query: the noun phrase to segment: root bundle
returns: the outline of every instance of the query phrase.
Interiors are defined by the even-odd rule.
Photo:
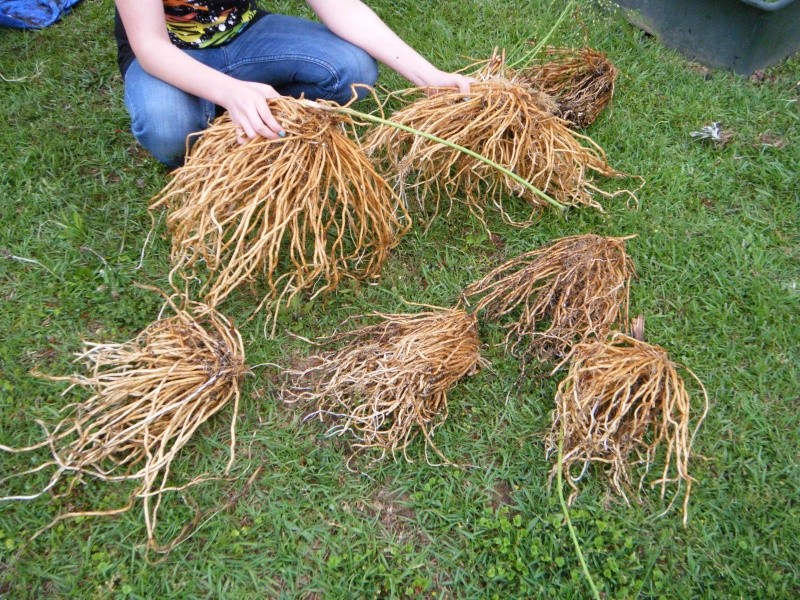
[[[138,481],[127,506],[119,509],[60,515],[54,522],[70,516],[114,514],[130,509],[137,498],[143,499],[149,547],[156,547],[155,531],[161,496],[167,489],[172,461],[198,428],[230,402],[234,402],[234,415],[231,420],[231,455],[228,469],[233,459],[234,428],[239,400],[239,380],[245,369],[243,345],[238,332],[226,318],[205,306],[194,305],[192,312],[174,307],[176,315],[156,320],[128,343],[88,344],[77,360],[85,364],[88,374],[46,378],[71,384],[65,393],[77,386],[91,389],[92,397],[70,406],[72,412],[50,431],[43,425],[47,438],[43,443],[27,448],[0,448],[10,452],[25,452],[45,447],[50,449],[52,459],[21,475],[54,468],[48,484],[38,493],[28,496],[13,496],[2,499],[33,499],[53,490],[64,479],[71,479],[66,494],[85,476],[105,481]]]
[[[631,485],[630,463],[644,464],[640,486],[653,463],[660,447],[665,446],[664,466],[660,477],[651,484],[660,485],[663,498],[668,484],[685,482],[684,521],[693,479],[687,471],[695,434],[706,414],[708,401],[704,388],[705,405],[693,431],[690,433],[691,408],[689,395],[675,365],[664,349],[616,332],[609,340],[591,340],[577,345],[570,357],[569,372],[558,388],[552,429],[547,440],[548,454],[552,453],[563,435],[563,466],[573,491],[570,502],[578,492],[577,484],[592,462],[605,465],[611,488],[627,500],[625,489]],[[576,464],[581,469],[579,474],[574,474]]]
[[[601,208],[594,195],[612,196],[593,185],[591,175],[616,176],[622,175],[607,164],[603,150],[590,139],[569,129],[566,122],[554,115],[555,105],[549,97],[524,85],[510,69],[503,68],[501,58],[495,57],[474,75],[477,80],[466,95],[456,90],[445,90],[415,100],[391,116],[393,122],[434,135],[485,157],[516,174],[563,205],[587,205]],[[381,126],[374,129],[366,139],[368,152],[382,154],[402,196],[414,193],[423,207],[429,197],[459,197],[480,217],[489,198],[507,221],[513,222],[503,207],[503,195],[520,196],[530,205],[532,216],[547,205],[543,198],[504,173],[454,148],[390,126]]]
[[[310,403],[316,408],[308,417],[334,421],[329,435],[350,434],[355,437],[355,448],[378,448],[382,459],[389,450],[394,457],[399,450],[407,457],[406,450],[417,433],[421,431],[428,445],[447,463],[432,441],[434,431],[447,417],[447,392],[461,378],[476,371],[481,364],[475,316],[457,309],[410,315],[381,315],[381,323],[341,334],[332,339],[330,343],[345,343],[341,349],[322,352],[307,361],[308,367],[291,369],[284,397],[288,402]]]
[[[475,312],[485,310],[487,319],[500,320],[510,314],[517,319],[508,324],[505,345],[510,352],[525,359],[530,355],[542,360],[565,355],[573,344],[592,336],[603,340],[617,321],[627,322],[629,286],[636,269],[625,251],[625,238],[611,238],[589,234],[564,238],[549,246],[522,254],[497,267],[480,280],[469,285],[463,293],[468,298],[479,297]]]
[[[545,57],[520,72],[520,78],[533,89],[551,96],[555,99],[557,115],[570,123],[573,127],[582,128],[589,127],[612,99],[618,71],[603,53],[586,47],[579,50],[567,48],[548,48]]]
[[[270,100],[270,107],[287,132],[287,138],[276,140],[257,138],[239,146],[234,125],[224,114],[196,142],[185,165],[175,171],[173,179],[152,202],[151,208],[167,207],[167,225],[172,237],[173,274],[180,273],[190,279],[201,266],[209,274],[204,301],[214,307],[240,285],[261,276],[267,287],[264,302],[286,300],[302,290],[314,290],[315,294],[335,289],[343,276],[367,280],[378,277],[383,262],[409,226],[407,213],[389,185],[379,176],[357,143],[348,137],[346,128],[354,123],[347,117],[329,110],[316,109],[294,99]]]

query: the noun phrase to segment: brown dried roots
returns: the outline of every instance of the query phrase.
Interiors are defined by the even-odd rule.
[[[625,251],[625,242],[629,237],[613,238],[587,234],[564,238],[551,245],[522,254],[492,270],[482,279],[469,285],[464,292],[465,298],[480,297],[475,311],[486,310],[486,319],[499,320],[508,315],[516,315],[516,320],[508,324],[505,345],[510,352],[525,359],[531,355],[542,360],[566,354],[573,344],[590,336],[603,340],[617,321],[627,322],[630,279],[635,275],[635,267]]]
[[[672,502],[678,497],[681,482],[686,484],[684,503],[684,523],[693,479],[687,470],[695,435],[707,412],[708,400],[705,390],[694,374],[687,370],[699,383],[704,397],[704,406],[693,430],[690,434],[691,401],[683,381],[664,349],[616,332],[609,340],[591,340],[577,345],[569,358],[569,372],[558,388],[552,428],[547,438],[547,452],[552,455],[563,435],[563,468],[574,491],[570,498],[570,503],[577,494],[579,481],[591,463],[603,463],[612,489],[627,500],[625,489],[630,487],[630,464],[644,464],[641,486],[661,447],[665,445],[664,464],[660,477],[652,482],[653,486],[660,485],[662,498],[668,484],[679,484]],[[576,465],[581,469],[578,475],[571,473]]]
[[[582,128],[589,127],[612,99],[618,70],[607,58],[605,54],[586,47],[579,50],[568,48],[548,48],[545,57],[520,72],[520,79],[533,89],[549,95],[555,99],[557,107],[556,114],[570,123],[573,127]]]
[[[476,317],[457,308],[411,315],[393,314],[380,316],[383,322],[338,335],[330,343],[345,343],[342,349],[322,352],[306,361],[310,366],[289,371],[289,382],[284,390],[284,399],[291,403],[314,404],[315,410],[305,418],[334,421],[329,435],[349,434],[355,437],[355,448],[378,448],[382,459],[389,450],[394,457],[399,450],[408,458],[406,451],[414,436],[421,431],[426,441],[426,459],[428,445],[447,463],[432,441],[434,431],[447,417],[447,393],[459,379],[476,371],[481,363]]]
[[[189,280],[201,266],[211,275],[204,288],[206,303],[214,307],[240,285],[262,276],[268,290],[262,303],[286,301],[302,290],[316,289],[315,294],[335,289],[343,276],[364,279],[378,278],[384,259],[410,226],[403,204],[377,173],[357,143],[348,137],[345,126],[352,125],[350,118],[331,111],[313,108],[295,100],[284,98],[269,101],[271,110],[285,127],[287,138],[275,140],[257,138],[239,146],[234,126],[226,114],[216,120],[195,144],[185,165],[175,171],[173,179],[152,202],[151,208],[167,207],[167,225],[172,237],[173,274],[180,273]]]
[[[590,139],[569,129],[566,122],[553,115],[554,105],[550,98],[523,85],[512,70],[503,67],[501,58],[495,57],[473,76],[477,79],[467,95],[455,90],[445,90],[415,100],[391,116],[392,121],[436,136],[471,150],[510,170],[564,205],[587,205],[600,208],[594,194],[611,197],[591,183],[591,175],[622,176],[607,164],[603,150]],[[386,125],[375,128],[366,138],[368,153],[381,153],[402,197],[414,192],[423,209],[431,197],[436,199],[436,210],[440,197],[461,198],[477,216],[481,217],[488,199],[494,202],[505,220],[514,223],[503,207],[503,196],[514,195],[524,199],[531,208],[531,218],[547,205],[545,200],[504,173],[458,150],[415,134]],[[406,95],[416,94],[420,90],[409,90]]]
[[[15,477],[51,468],[55,470],[44,490],[29,496],[10,496],[2,499],[34,499],[52,490],[64,479],[70,479],[66,494],[85,476],[108,482],[139,481],[126,506],[118,509],[62,514],[52,523],[73,516],[115,514],[129,510],[137,498],[143,499],[149,548],[158,548],[155,538],[157,516],[163,492],[176,489],[168,486],[172,461],[201,425],[232,401],[230,469],[234,456],[235,424],[239,401],[239,380],[245,370],[243,345],[240,335],[228,319],[204,305],[193,305],[190,312],[173,306],[176,315],[155,321],[128,343],[87,344],[77,360],[84,363],[89,374],[45,378],[71,383],[65,394],[75,386],[92,389],[92,397],[71,406],[72,412],[50,431],[40,422],[48,438],[44,442],[27,448],[0,448],[10,452],[25,452],[45,447],[50,449],[53,459]],[[201,481],[197,477],[179,490]]]

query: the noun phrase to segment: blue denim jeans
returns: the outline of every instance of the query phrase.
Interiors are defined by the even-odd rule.
[[[258,19],[227,45],[214,48],[184,50],[191,56],[204,64],[238,79],[269,84],[283,95],[298,97],[302,94],[308,99],[326,99],[344,103],[353,98],[352,84],[374,85],[379,71],[375,60],[359,48],[336,36],[320,23],[278,14],[267,14]],[[211,102],[184,92],[146,73],[135,59],[125,73],[125,103],[132,120],[132,131],[137,141],[169,168],[183,164],[188,134],[204,130],[216,116],[217,107]]]

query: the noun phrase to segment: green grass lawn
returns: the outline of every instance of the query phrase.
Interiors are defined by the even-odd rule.
[[[603,201],[605,210],[546,211],[533,227],[515,230],[487,210],[493,240],[461,205],[404,237],[375,286],[349,285],[326,297],[297,302],[282,313],[272,339],[266,314],[245,321],[261,298],[258,288],[240,290],[219,308],[238,323],[251,365],[287,364],[310,349],[300,338],[332,334],[352,315],[415,310],[407,302],[452,306],[463,288],[505,259],[573,234],[637,235],[627,246],[638,272],[631,294],[632,314],[646,314],[648,338],[695,372],[708,389],[712,407],[696,441],[689,523],[648,487],[628,506],[609,495],[600,469],[589,471],[570,513],[591,573],[601,592],[610,598],[794,598],[800,596],[800,187],[800,60],[789,60],[757,80],[695,66],[612,14],[584,2],[578,19],[568,19],[551,40],[559,46],[589,45],[606,53],[621,71],[613,104],[588,131],[617,169],[646,178],[635,208],[621,199]],[[109,508],[125,504],[130,486],[89,481],[67,497],[0,503],[0,598],[338,598],[383,597],[477,598],[584,598],[590,595],[554,489],[547,485],[554,458],[546,458],[543,437],[550,427],[557,377],[547,377],[549,364],[533,368],[519,381],[519,365],[496,345],[503,331],[484,325],[485,356],[492,365],[452,389],[449,419],[436,433],[436,445],[449,459],[472,468],[428,467],[420,439],[409,451],[415,462],[355,458],[358,473],[347,470],[351,448],[278,398],[276,369],[260,365],[244,381],[234,479],[211,481],[165,497],[158,528],[163,540],[177,533],[197,509],[211,512],[191,537],[166,556],[145,553],[142,505],[118,517],[64,521],[28,544],[28,539],[61,511]],[[24,446],[42,439],[37,420],[53,425],[81,394],[31,375],[32,369],[63,376],[79,368],[70,361],[83,340],[122,342],[156,320],[162,299],[134,284],[168,287],[169,245],[161,216],[150,244],[148,201],[167,182],[167,174],[131,137],[116,65],[111,2],[84,0],[63,20],[45,31],[0,31],[0,445]],[[409,42],[444,68],[455,69],[549,31],[563,4],[514,0],[391,2],[378,0],[368,3]],[[176,484],[201,473],[220,474],[227,464],[230,408],[205,425],[172,466]],[[42,453],[0,455],[0,477],[30,469],[49,457]],[[47,483],[46,473],[0,482],[0,495],[31,493]],[[716,120],[733,136],[724,148],[693,138],[690,133]],[[271,2],[272,9],[305,15],[303,2]],[[391,90],[405,86],[398,76],[384,72],[380,82]],[[262,469],[249,488],[244,484],[258,466]]]

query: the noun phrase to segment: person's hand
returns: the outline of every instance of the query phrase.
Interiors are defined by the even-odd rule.
[[[259,136],[269,139],[274,139],[285,136],[285,132],[282,127],[274,117],[268,106],[267,100],[271,98],[277,98],[281,95],[270,85],[244,81],[237,81],[235,85],[227,87],[224,100],[221,104],[228,112],[236,128],[238,143],[244,143]]]
[[[427,88],[429,94],[442,90],[444,88],[456,88],[463,94],[469,93],[470,88],[470,84],[476,82],[476,79],[462,75],[458,73],[450,73],[438,70],[425,78],[423,87]]]

